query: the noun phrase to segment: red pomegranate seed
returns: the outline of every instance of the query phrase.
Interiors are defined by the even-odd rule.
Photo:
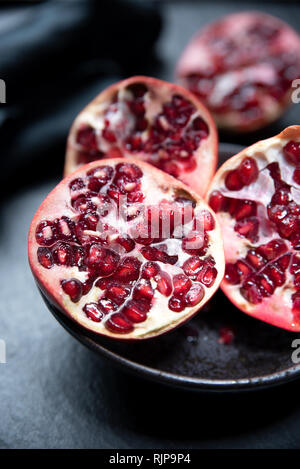
[[[43,246],[49,246],[54,243],[57,238],[57,234],[56,229],[53,222],[47,220],[43,220],[45,221],[40,222],[36,229],[36,239],[37,243]]]
[[[278,230],[281,236],[285,238],[289,238],[297,228],[298,226],[298,218],[296,215],[288,214],[281,220],[278,226]]]
[[[205,231],[211,231],[215,229],[215,221],[212,215],[209,211],[205,210],[206,211],[203,211],[198,214],[196,219],[194,219],[194,224],[193,228],[198,231],[201,229]]]
[[[113,332],[120,333],[127,333],[132,332],[134,328],[132,324],[123,314],[119,313],[114,313],[105,323],[105,327],[111,331]]]
[[[190,289],[185,296],[185,301],[186,305],[191,307],[196,305],[201,302],[204,296],[204,288],[199,284],[194,284]]]
[[[129,179],[127,180],[135,181],[143,176],[143,174],[139,167],[133,164],[129,163],[119,163],[116,167],[117,176],[127,176],[125,177]]]
[[[160,271],[160,267],[156,263],[152,262],[148,262],[144,264],[142,271],[142,277],[148,279],[155,277],[159,272]]]
[[[238,269],[238,271],[242,277],[243,278],[245,278],[253,272],[253,268],[248,265],[247,263],[242,260],[238,260],[236,264]]]
[[[136,323],[144,322],[147,318],[147,314],[143,307],[136,302],[132,301],[129,301],[124,307],[122,311],[122,312],[131,322]]]
[[[183,267],[182,267],[186,275],[190,277],[195,280],[200,270],[203,266],[204,265],[204,261],[199,258],[201,257],[195,256],[191,256],[184,262]]]
[[[274,259],[278,257],[287,251],[287,247],[284,241],[280,239],[274,239],[267,243],[267,244],[259,246],[256,250],[269,261]]]
[[[86,126],[80,129],[79,129],[77,134],[76,141],[86,150],[98,150],[98,146],[97,141],[95,129],[89,126]]]
[[[122,285],[116,284],[118,283],[108,284],[106,292],[106,296],[110,299],[115,303],[119,305],[121,305],[129,294],[130,293],[130,289]]]
[[[114,311],[119,307],[114,303],[109,299],[104,297],[103,297],[98,301],[98,305],[101,311],[105,314],[106,314],[110,313]]]
[[[238,175],[238,179],[242,182],[243,185],[249,185],[254,182],[257,178],[259,173],[256,161],[252,158],[250,157],[246,157],[240,164],[237,170]]]
[[[239,270],[236,264],[231,263],[227,263],[226,265],[225,274],[225,279],[231,284],[239,284],[241,280]]]
[[[282,271],[278,265],[273,264],[269,264],[264,270],[263,272],[274,282],[275,286],[282,286],[285,282],[286,278],[284,272],[282,272]]]
[[[143,299],[149,301],[151,301],[154,295],[154,292],[150,282],[148,280],[142,279],[136,286],[133,292],[133,297],[136,299]]]
[[[291,164],[296,165],[300,165],[300,142],[290,141],[284,146],[283,151],[284,154],[286,158]]]
[[[249,264],[253,266],[255,270],[259,270],[265,265],[267,261],[260,253],[253,249],[249,250],[246,256],[246,260]]]
[[[218,191],[213,191],[210,196],[209,200],[209,204],[212,209],[216,212],[223,211],[225,208],[226,203],[226,199],[224,195],[220,194],[222,193]]]
[[[281,257],[277,260],[279,267],[284,271],[289,267],[291,259],[291,254],[289,253]]]
[[[191,280],[183,274],[178,274],[173,277],[173,292],[174,296],[184,295],[190,288],[192,284]]]
[[[208,247],[208,238],[207,233],[203,232],[204,233],[198,232],[190,232],[187,237],[183,238],[182,243],[182,247],[183,251],[184,251],[191,255],[197,255],[202,256],[206,254]]]
[[[173,296],[169,299],[168,306],[170,307],[168,308],[175,312],[181,312],[185,307],[185,305],[183,299]]]
[[[176,255],[169,255],[165,252],[156,248],[148,246],[147,247],[143,247],[141,250],[142,255],[148,260],[151,261],[158,261],[163,263],[167,263],[173,265],[178,261],[178,256]]]
[[[91,200],[91,196],[92,194],[88,193],[90,194],[81,195],[71,201],[72,207],[78,212],[83,213],[91,211],[96,211],[97,207],[96,206]]]
[[[216,268],[209,265],[205,265],[197,277],[197,281],[199,281],[207,287],[210,288],[214,283],[217,276],[217,272]]]
[[[167,297],[171,294],[172,290],[172,285],[170,276],[165,272],[161,271],[163,272],[159,272],[156,277],[157,285],[157,290],[162,294]]]
[[[271,201],[271,205],[286,205],[290,203],[288,202],[291,202],[290,188],[278,188],[272,197]]]
[[[135,242],[129,236],[125,235],[124,236],[120,236],[116,239],[116,243],[120,245],[124,248],[126,252],[128,252],[132,251],[135,247]]]
[[[96,303],[87,303],[83,308],[83,310],[88,318],[95,322],[100,322],[103,317],[103,314]]]
[[[286,216],[288,212],[286,207],[282,205],[277,205],[271,206],[270,204],[267,209],[268,213],[268,216],[270,220],[277,224],[281,222],[282,219]]]
[[[69,295],[70,299],[74,302],[78,302],[80,299],[82,295],[82,283],[78,280],[73,278],[68,280],[63,280],[61,283],[63,289],[65,293]]]
[[[84,261],[84,252],[82,248],[78,246],[74,245],[73,248],[73,261],[74,265],[78,267],[78,268],[82,266]]]
[[[248,301],[253,304],[257,304],[261,302],[263,298],[262,295],[261,291],[258,286],[255,282],[254,279],[249,278],[244,284],[242,288],[240,289],[241,293],[245,298]]]
[[[111,180],[114,173],[114,169],[112,167],[108,166],[99,166],[90,170],[87,172],[87,176],[92,178],[96,178],[98,182],[101,186],[105,185]]]
[[[234,212],[235,219],[238,221],[244,218],[252,217],[257,215],[257,207],[256,202],[255,202],[248,200],[242,200],[238,202],[237,206]]]
[[[39,247],[37,251],[37,255],[39,263],[45,268],[50,269],[53,265],[53,259],[52,254],[49,248],[43,247]]]
[[[115,274],[115,278],[127,282],[131,281],[136,280],[139,278],[139,274],[141,265],[140,261],[134,257],[125,257],[122,261],[117,270]]]
[[[76,191],[84,188],[85,187],[85,183],[83,179],[82,178],[78,178],[73,180],[72,180],[69,185],[70,190],[72,191]]]
[[[262,273],[262,274],[257,276],[257,283],[260,285],[263,296],[267,296],[272,295],[275,289],[274,283],[266,274]]]
[[[237,232],[242,236],[245,237],[253,242],[257,241],[257,236],[259,227],[258,220],[253,217],[249,217],[251,218],[244,219],[240,221],[235,224],[234,229]]]
[[[87,254],[85,258],[85,261],[88,266],[95,267],[101,262],[103,262],[105,258],[107,250],[102,246],[100,244],[94,243],[88,248]]]
[[[293,179],[296,183],[296,184],[300,185],[300,168],[296,168],[293,173]]]
[[[61,265],[70,266],[73,264],[73,252],[72,248],[69,244],[62,242],[58,242],[52,249],[52,253],[54,261],[57,265]]]
[[[221,327],[219,331],[219,337],[218,341],[220,344],[229,345],[233,342],[235,335],[233,329],[229,327]]]
[[[242,189],[243,185],[244,185],[242,181],[240,180],[238,170],[231,170],[227,175],[225,179],[225,185],[228,190],[236,191]]]

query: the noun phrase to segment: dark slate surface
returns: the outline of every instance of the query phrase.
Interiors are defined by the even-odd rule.
[[[300,403],[299,399],[300,383],[296,382],[280,388],[251,394],[221,395],[190,394],[155,385],[124,374],[86,349],[69,336],[48,312],[37,291],[27,264],[27,232],[31,218],[42,200],[57,181],[51,181],[20,191],[2,205],[0,216],[1,225],[0,240],[0,282],[1,288],[0,339],[6,340],[7,354],[7,364],[0,364],[0,448],[228,448],[300,448]],[[171,79],[173,66],[181,50],[198,26],[220,14],[236,10],[235,4],[223,3],[198,5],[185,3],[168,4],[164,7],[165,19],[165,28],[158,46],[162,60],[161,77]],[[260,7],[285,19],[296,26],[299,16],[299,8],[295,5],[265,5]],[[281,126],[294,122],[300,113],[296,105],[294,110],[287,114]]]

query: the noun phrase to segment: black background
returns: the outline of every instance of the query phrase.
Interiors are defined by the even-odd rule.
[[[37,291],[27,263],[27,233],[32,216],[45,196],[58,180],[62,171],[65,140],[68,128],[77,112],[106,84],[133,73],[151,74],[172,81],[175,62],[192,34],[203,24],[225,13],[245,9],[259,9],[278,15],[299,30],[300,6],[295,3],[184,2],[161,2],[162,30],[152,56],[151,47],[160,29],[160,20],[152,11],[141,28],[134,29],[127,17],[115,10],[117,30],[120,24],[127,26],[123,36],[116,38],[113,26],[103,27],[105,16],[98,15],[99,25],[93,32],[92,39],[81,35],[80,47],[72,42],[69,51],[66,35],[60,36],[59,47],[65,57],[81,57],[78,49],[82,48],[82,57],[89,55],[91,40],[93,44],[90,61],[72,59],[63,70],[61,60],[47,58],[47,36],[45,50],[37,48],[37,53],[46,54],[45,64],[51,65],[43,78],[43,67],[28,69],[19,57],[12,65],[2,62],[5,73],[0,70],[0,77],[7,80],[7,105],[1,106],[0,151],[2,166],[0,181],[3,196],[0,215],[0,289],[1,293],[0,338],[5,340],[7,349],[7,364],[0,364],[0,448],[277,448],[300,448],[300,384],[296,382],[277,389],[248,394],[222,395],[191,394],[159,386],[124,374],[87,350],[69,336],[48,312]],[[296,105],[271,129],[264,130],[264,136],[270,136],[287,125],[299,122],[300,108]],[[112,48],[95,66],[94,56],[106,41],[110,41]],[[114,54],[118,44],[124,45],[125,37],[128,41],[127,46],[131,51],[125,60]],[[148,42],[141,41],[149,17]],[[254,136],[239,139],[239,143],[248,144]],[[134,43],[142,45],[135,55]],[[7,56],[11,57],[12,49],[7,49]],[[4,14],[0,10],[0,22]],[[20,30],[16,27],[16,38]]]

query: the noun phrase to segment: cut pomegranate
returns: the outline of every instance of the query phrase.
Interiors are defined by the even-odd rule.
[[[293,331],[300,331],[299,297],[300,293],[300,189],[293,179],[294,168],[299,164],[300,134],[300,126],[291,126],[273,138],[258,142],[227,161],[218,171],[209,189],[207,197],[211,206],[215,209],[223,234],[226,266],[224,279],[221,285],[222,289],[232,302],[246,313],[276,326]],[[253,170],[247,171],[251,178],[240,180],[241,185],[239,189],[227,184],[229,174],[239,174],[245,163]],[[186,269],[191,269],[189,263],[193,262],[189,259]],[[202,271],[199,267],[198,279]]]
[[[201,195],[204,195],[216,169],[217,155],[217,135],[214,123],[210,114],[197,98],[187,90],[176,85],[147,77],[137,76],[112,85],[97,96],[79,115],[72,126],[68,140],[65,170],[66,176],[81,165],[97,159],[116,157],[133,157],[150,163],[184,182]],[[98,191],[103,180],[95,175],[89,182],[88,189]],[[128,174],[123,175],[127,180],[125,189],[122,176],[119,183],[125,191],[132,191],[133,187]],[[71,183],[75,186],[82,183],[78,178]],[[137,198],[141,194],[136,189],[134,193]],[[113,186],[110,195],[116,190]]]
[[[180,83],[202,100],[212,112],[219,127],[244,132],[258,129],[277,119],[291,102],[292,81],[300,77],[300,37],[291,27],[276,17],[258,12],[242,12],[228,15],[207,26],[196,34],[183,53],[178,63],[176,73]]]
[[[67,177],[52,191],[39,208],[31,224],[29,236],[29,259],[32,270],[41,289],[53,305],[84,327],[98,334],[120,339],[142,339],[159,335],[179,325],[191,317],[208,301],[220,284],[224,271],[224,255],[220,229],[213,212],[199,196],[182,183],[149,164],[131,159],[109,159],[90,163]],[[135,193],[140,193],[142,202],[136,202]],[[204,242],[204,246],[198,246],[199,240]]]

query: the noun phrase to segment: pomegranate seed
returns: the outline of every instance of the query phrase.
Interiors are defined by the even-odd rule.
[[[82,266],[84,261],[84,252],[82,248],[78,246],[73,246],[73,261],[74,265],[78,267],[78,268]]]
[[[261,291],[258,286],[255,282],[254,279],[249,278],[244,284],[242,288],[240,290],[241,294],[244,296],[246,300],[253,304],[259,304],[262,300],[263,299]]]
[[[62,242],[58,242],[52,249],[52,253],[54,261],[57,265],[61,265],[70,266],[73,264],[73,252],[72,248],[69,244]]]
[[[204,261],[199,258],[201,257],[193,256],[191,257],[190,257],[184,262],[183,267],[185,274],[192,278],[194,280],[197,276],[200,270],[203,266],[204,265]]]
[[[291,259],[291,254],[289,253],[279,258],[277,262],[281,269],[282,270],[284,271],[289,267]]]
[[[257,215],[257,207],[256,202],[251,201],[247,200],[241,200],[237,205],[234,215],[235,215],[235,219],[238,221],[244,218],[252,217]]]
[[[114,132],[108,129],[110,128],[106,127],[102,130],[102,137],[106,140],[111,143],[115,143],[117,140],[116,136]]]
[[[201,228],[205,231],[210,231],[214,230],[215,226],[215,221],[211,213],[206,210],[201,212],[200,213],[194,221],[194,224],[193,228],[199,231]]]
[[[120,245],[124,248],[126,252],[128,252],[132,251],[135,247],[135,243],[129,236],[125,235],[124,236],[120,236],[116,239],[116,243]]]
[[[288,214],[281,220],[278,226],[278,230],[281,236],[285,238],[289,238],[297,228],[298,223],[297,216],[290,214]]]
[[[290,141],[284,146],[283,151],[284,155],[289,162],[294,165],[300,165],[300,143],[294,141]]]
[[[36,229],[36,239],[37,243],[43,246],[49,246],[54,243],[57,238],[57,234],[55,226],[54,226],[53,222],[47,220],[43,220],[45,221],[40,222]]]
[[[296,184],[300,185],[300,168],[296,168],[293,173],[293,179],[296,183]]]
[[[98,150],[98,146],[97,141],[95,129],[89,126],[86,126],[78,130],[76,140],[84,149],[89,150]]]
[[[191,307],[196,305],[201,302],[204,296],[204,288],[199,284],[194,284],[190,289],[185,296],[185,301],[186,305]]]
[[[163,272],[159,272],[156,277],[157,285],[157,290],[163,295],[167,297],[171,294],[172,290],[172,285],[170,276],[165,272],[161,271]]]
[[[104,297],[99,300],[98,305],[103,314],[108,314],[114,311],[119,307],[109,299]]]
[[[69,185],[70,190],[72,191],[76,191],[84,188],[85,187],[85,183],[83,179],[82,178],[78,178],[73,180],[72,180]]]
[[[274,283],[276,287],[281,286],[285,283],[286,278],[284,273],[282,271],[278,265],[273,264],[269,264],[264,270],[263,273],[271,279]]]
[[[185,307],[185,305],[182,299],[178,298],[174,296],[172,296],[169,300],[168,304],[169,308],[170,309],[175,312],[181,312]]]
[[[237,232],[243,237],[245,237],[253,242],[257,242],[257,236],[259,227],[258,220],[253,217],[249,217],[251,218],[244,219],[240,221],[235,224],[234,229]]]
[[[216,212],[223,211],[225,208],[226,202],[226,198],[218,191],[213,191],[210,196],[209,200],[209,204],[212,209]]]
[[[272,295],[275,289],[274,283],[266,274],[262,273],[262,274],[257,276],[257,283],[260,285],[263,296],[267,296]]]
[[[114,171],[112,167],[108,166],[100,166],[89,170],[86,175],[90,178],[96,178],[99,184],[102,186],[106,185],[112,178]]]
[[[105,323],[105,327],[111,331],[113,332],[120,333],[128,333],[134,330],[132,323],[122,314],[120,313],[114,313]]]
[[[151,301],[154,295],[154,292],[152,288],[151,284],[148,280],[142,279],[136,286],[133,292],[133,297],[136,299],[143,299],[149,301]]]
[[[238,175],[238,179],[242,182],[243,185],[249,185],[254,182],[257,178],[259,173],[256,161],[252,158],[250,157],[246,157],[240,164],[237,170]]]
[[[136,302],[132,301],[129,301],[124,307],[122,311],[123,313],[131,322],[136,323],[144,322],[147,318],[147,316],[146,312],[141,305]]]
[[[225,278],[229,283],[234,284],[239,284],[240,282],[240,275],[239,270],[236,264],[231,263],[227,263],[226,266],[225,274]]]
[[[176,255],[168,255],[167,253],[156,248],[147,246],[148,247],[143,247],[141,250],[142,255],[148,260],[153,261],[158,261],[163,263],[167,263],[173,265],[178,261],[178,256]]]
[[[88,266],[95,267],[101,262],[103,261],[106,255],[106,249],[101,246],[100,244],[95,243],[90,246],[86,256],[85,261]]]
[[[114,283],[109,285],[108,286],[106,292],[106,296],[110,299],[115,303],[119,305],[121,305],[129,294],[130,293],[130,289],[125,287],[125,286],[117,284],[118,283]]]
[[[66,294],[68,294],[72,302],[78,302],[80,299],[82,295],[82,283],[78,280],[73,278],[68,280],[63,280],[61,283],[63,289]]]
[[[292,199],[291,200],[290,189],[288,188],[278,188],[272,197],[271,201],[271,205],[287,205]]]
[[[287,214],[288,213],[286,207],[282,205],[275,205],[273,206],[269,205],[267,209],[269,219],[275,223],[280,223],[281,221]]]
[[[45,268],[50,269],[53,265],[53,259],[52,254],[49,248],[43,247],[39,247],[37,251],[37,255],[39,263]]]
[[[268,260],[272,260],[276,258],[287,251],[287,247],[284,241],[280,239],[276,239],[272,240],[268,243],[264,245],[259,246],[257,249],[258,252]]]
[[[116,167],[117,176],[119,177],[122,175],[129,179],[127,180],[135,181],[143,176],[143,174],[139,167],[133,164],[127,163],[119,163]]]
[[[115,278],[118,279],[122,280],[126,282],[127,282],[139,279],[139,274],[141,265],[140,261],[134,257],[125,257],[121,262],[115,274]]]
[[[208,247],[208,238],[207,233],[203,232],[204,233],[196,232],[190,232],[187,237],[183,238],[182,243],[182,247],[183,251],[184,251],[191,255],[197,255],[202,256],[206,254]]]
[[[148,262],[144,264],[142,271],[142,277],[148,279],[155,277],[159,272],[160,271],[160,267],[156,263],[152,262]]]
[[[233,191],[237,191],[243,188],[244,183],[240,180],[239,176],[239,172],[236,170],[231,170],[227,175],[225,179],[225,184],[226,188]]]
[[[71,204],[74,209],[78,212],[83,213],[91,211],[96,211],[97,207],[96,206],[91,200],[91,196],[92,194],[88,193],[90,194],[81,195],[71,201]]]
[[[246,256],[246,260],[249,264],[253,266],[255,270],[259,270],[265,265],[267,261],[260,253],[253,249],[251,250],[249,250]]]
[[[205,265],[197,277],[197,281],[199,281],[207,287],[210,288],[214,283],[217,276],[217,269],[209,265]]]
[[[100,322],[103,317],[103,314],[99,309],[98,305],[95,303],[87,303],[83,308],[83,310],[88,318],[95,322]]]
[[[220,344],[229,345],[233,342],[235,335],[233,330],[229,327],[221,327],[219,331],[219,337],[218,341]]]
[[[238,269],[238,271],[242,277],[243,278],[245,278],[253,272],[253,268],[249,266],[246,262],[242,260],[238,260],[236,264]]]
[[[174,296],[177,296],[185,294],[190,288],[192,284],[191,280],[183,274],[178,274],[173,277],[173,288],[174,286],[173,292]]]

